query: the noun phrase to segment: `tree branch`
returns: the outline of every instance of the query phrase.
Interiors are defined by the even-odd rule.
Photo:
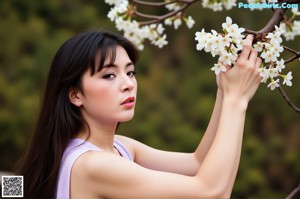
[[[300,58],[300,52],[298,52],[297,55],[295,55],[292,57],[286,60],[285,59],[285,64],[286,64],[293,61],[298,58]]]
[[[286,46],[282,46],[284,49],[293,53],[296,55],[300,53],[296,51],[295,50],[290,48]]]
[[[285,198],[287,199],[291,199],[295,196],[296,196],[297,193],[300,192],[300,182],[297,187]]]
[[[247,30],[248,33],[258,35],[256,34],[267,33],[272,32],[275,28],[276,24],[278,26],[280,23],[284,18],[285,13],[287,9],[285,8],[280,8],[278,9],[273,9],[273,13],[274,12],[271,18],[267,24],[261,30],[257,31],[255,31]],[[300,4],[300,0],[282,0],[281,2],[280,0],[280,5],[282,5],[282,3],[296,4],[296,3]]]
[[[199,0],[176,0],[164,2],[149,2],[138,0],[129,0],[137,4],[149,6],[158,7],[166,6],[166,5],[174,3],[193,3]]]
[[[300,0],[286,0],[285,2],[287,3],[294,4],[300,3]]]
[[[273,10],[274,12],[271,18],[267,24],[261,30],[257,31],[249,30],[245,30],[246,33],[256,35],[257,38],[261,38],[263,35],[263,34],[271,32],[274,30],[276,25],[278,26],[283,19],[284,19],[284,15],[286,11],[286,9],[280,8],[281,9],[277,9]],[[278,88],[282,96],[289,106],[295,111],[299,113],[300,113],[300,108],[295,105],[290,99],[281,85]],[[288,47],[283,46],[285,50],[286,50],[293,53],[295,55],[290,58],[286,60],[285,59],[285,64],[286,64],[295,60],[300,57],[300,52],[298,52]],[[280,2],[282,3],[281,4],[285,2],[286,3],[299,3],[300,5],[300,0],[284,0]]]
[[[154,19],[159,20],[160,18],[160,16],[147,14],[142,13],[136,10],[135,13],[136,15],[142,17],[150,19]],[[139,22],[140,24],[142,23],[140,22]]]
[[[288,51],[293,53],[295,55],[289,58],[290,59],[285,60],[285,64],[286,64],[295,60],[298,58],[300,58],[300,51],[298,52],[293,49],[290,48],[286,46],[283,46],[284,49]]]
[[[146,3],[142,5],[147,5],[151,4],[151,6],[160,6],[165,5],[176,2],[185,3],[177,10],[175,10],[166,14],[161,16],[151,15],[144,14],[136,11],[136,14],[139,16],[147,18],[153,19],[155,20],[151,20],[140,22],[138,23],[143,26],[146,25],[158,23],[172,16],[174,16],[179,13],[182,12],[190,6],[200,0],[177,0],[165,3],[145,2],[143,2],[143,3]],[[132,0],[133,2],[137,2],[142,3],[140,0]]]
[[[163,7],[170,4],[175,3],[179,3],[181,4],[179,9],[171,11],[168,13],[160,16],[156,15],[147,14],[135,11],[136,16],[142,17],[148,19],[147,21],[141,21],[138,23],[142,26],[152,24],[156,24],[172,16],[176,16],[179,13],[183,13],[189,6],[201,0],[172,0],[164,2],[153,2],[138,0],[129,0],[132,2],[139,5],[157,7]],[[277,9],[272,9],[273,14],[268,22],[261,30],[257,31],[249,30],[245,30],[246,33],[255,35],[257,39],[263,38],[264,35],[275,30],[275,26],[279,26],[280,22],[284,19],[287,8],[279,8]],[[300,112],[300,108],[297,107],[290,99],[280,84],[279,88],[278,88],[282,96],[289,106],[293,108],[296,112]],[[289,59],[285,60],[285,64],[293,61],[300,57],[300,53],[290,48],[284,46],[284,49],[295,54],[291,57]],[[282,6],[283,3],[292,4],[300,4],[300,0],[279,0],[278,3]]]
[[[267,33],[272,32],[275,28],[276,24],[278,26],[280,22],[284,17],[285,11],[286,13],[286,7],[285,9],[281,8],[280,9],[276,9],[273,14],[273,15],[269,21],[266,25],[265,27],[258,31],[258,33]]]
[[[300,108],[295,105],[290,99],[283,88],[282,85],[281,86],[280,84],[278,88],[282,96],[287,103],[292,109],[298,113],[300,113]]]

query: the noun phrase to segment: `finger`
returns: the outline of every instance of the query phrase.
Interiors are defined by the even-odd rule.
[[[247,36],[244,44],[247,45],[251,46],[254,38],[254,36],[250,34],[248,35]]]
[[[257,50],[256,52],[253,48],[250,53],[249,60],[250,62],[255,63],[257,60],[258,55]]]
[[[226,66],[225,64],[226,70],[230,70],[232,68],[231,65],[226,64]]]
[[[256,68],[260,68],[262,61],[262,59],[258,57],[256,60],[255,65]]]
[[[246,38],[246,39],[243,49],[241,53],[240,58],[244,59],[248,59],[250,53],[252,49],[251,44],[252,46],[253,37],[252,35],[248,35]]]
[[[257,72],[256,71],[257,75],[257,81],[261,82],[262,79],[262,75],[261,77],[260,73],[258,69],[260,68],[262,61],[262,59],[258,57],[256,60],[255,65],[256,70]]]

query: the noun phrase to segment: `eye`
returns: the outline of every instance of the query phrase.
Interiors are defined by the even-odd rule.
[[[136,73],[135,71],[129,71],[127,74],[128,76],[133,77],[137,74]]]
[[[105,79],[114,79],[112,78],[117,77],[113,74],[107,74],[102,77]]]

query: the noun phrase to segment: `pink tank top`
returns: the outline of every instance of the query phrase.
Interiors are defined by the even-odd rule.
[[[61,163],[56,192],[56,199],[69,199],[70,197],[70,180],[71,170],[74,163],[77,158],[84,153],[88,151],[100,151],[102,150],[98,147],[94,145],[89,142],[82,139],[71,139],[67,147],[64,152]],[[114,140],[114,147],[117,149],[121,156],[133,162],[133,158],[128,150],[123,144],[116,140]]]

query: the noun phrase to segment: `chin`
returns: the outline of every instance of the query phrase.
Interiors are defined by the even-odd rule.
[[[127,122],[133,119],[134,115],[134,114],[129,115],[129,114],[125,116],[121,118],[120,118],[119,122]]]

